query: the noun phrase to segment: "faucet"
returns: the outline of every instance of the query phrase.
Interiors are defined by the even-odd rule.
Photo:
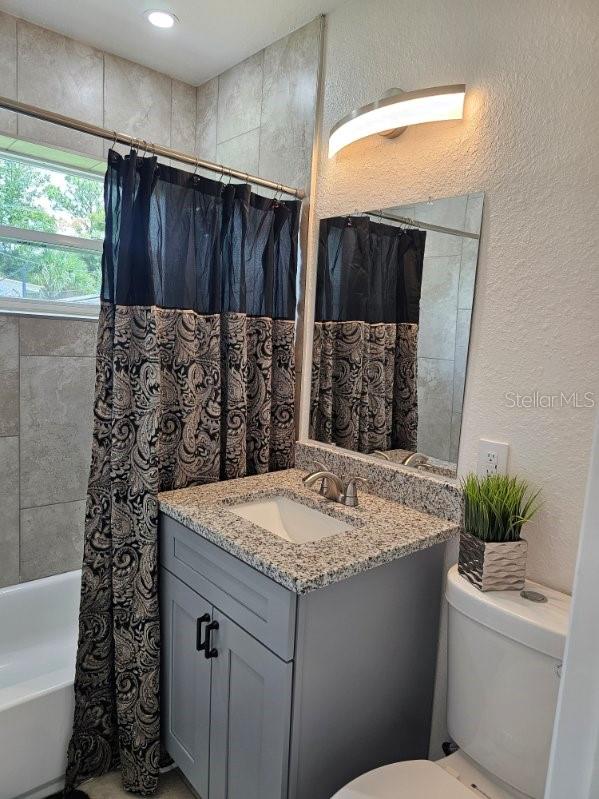
[[[320,492],[325,498],[349,507],[358,507],[358,495],[357,482],[367,483],[367,479],[356,476],[351,478],[345,484],[342,479],[332,472],[326,469],[323,464],[317,463],[319,470],[311,473],[302,478],[302,482],[308,487],[312,486],[316,481],[321,480]]]
[[[428,457],[422,453],[416,452],[410,454],[401,461],[402,465],[416,467],[428,463]]]
[[[373,454],[378,456],[388,461],[392,461],[392,458],[385,452],[380,450],[374,449]]]

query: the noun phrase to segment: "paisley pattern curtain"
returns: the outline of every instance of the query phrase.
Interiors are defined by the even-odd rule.
[[[277,202],[251,193],[249,186],[229,186],[162,165],[155,158],[123,157],[111,150],[105,184],[106,236],[104,247],[102,301],[98,335],[92,459],[87,499],[73,732],[68,751],[67,792],[88,778],[120,766],[124,789],[147,795],[156,790],[160,757],[160,636],[158,586],[158,491],[285,468],[293,464],[294,422],[294,324],[299,202]]]
[[[374,222],[367,217],[343,217],[321,221],[318,267],[317,300],[312,369],[310,435],[317,440],[364,453],[393,449],[416,450],[418,422],[417,377],[417,353],[418,325],[425,237],[424,232]]]
[[[418,417],[416,373],[418,325],[413,324],[371,323],[359,322],[316,322],[314,333],[311,398],[311,437],[324,443],[331,443],[358,452],[371,453],[377,450],[403,449],[412,450],[416,448]]]

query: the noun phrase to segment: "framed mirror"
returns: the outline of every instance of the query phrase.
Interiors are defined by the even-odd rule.
[[[311,375],[309,437],[314,440],[449,477],[456,475],[464,391],[484,195],[474,193],[465,195],[320,220]]]

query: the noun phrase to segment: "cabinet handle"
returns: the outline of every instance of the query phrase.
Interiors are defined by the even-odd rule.
[[[209,659],[218,657],[218,653],[217,649],[211,647],[211,631],[219,629],[219,621],[213,621],[207,625],[206,630],[206,638],[204,644],[204,648],[205,658]]]
[[[202,625],[205,623],[210,621],[210,616],[207,612],[197,619],[196,636],[196,648],[198,652],[203,651],[206,647],[206,641],[202,642]]]

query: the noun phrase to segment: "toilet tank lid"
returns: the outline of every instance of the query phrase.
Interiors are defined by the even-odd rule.
[[[533,602],[522,597],[519,591],[504,591],[482,592],[458,573],[458,568],[455,564],[449,571],[447,577],[446,597],[449,604],[459,612],[511,639],[554,658],[561,659],[563,655],[568,624],[571,596],[527,580],[525,589],[541,593],[546,596],[548,601],[543,603]]]

